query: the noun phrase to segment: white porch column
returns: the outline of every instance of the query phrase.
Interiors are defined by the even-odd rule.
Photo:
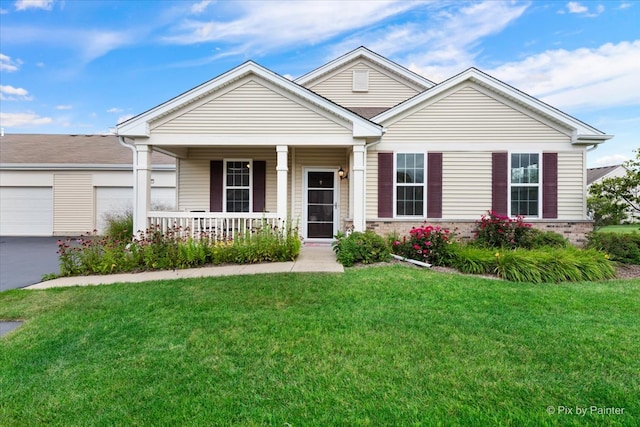
[[[277,159],[277,163],[276,167],[277,175],[277,212],[278,218],[285,221],[288,219],[287,202],[287,190],[288,168],[287,164],[288,160],[288,146],[284,145],[276,145]]]
[[[353,184],[353,196],[352,200],[353,206],[353,221],[354,231],[366,231],[365,194],[365,148],[362,144],[361,146],[353,146],[353,163],[352,170],[350,173],[350,178]]]
[[[139,231],[145,232],[148,225],[147,215],[150,205],[151,166],[151,161],[152,147],[149,145],[136,145],[137,156],[136,154],[137,164],[135,170],[135,191],[133,227],[134,235]]]

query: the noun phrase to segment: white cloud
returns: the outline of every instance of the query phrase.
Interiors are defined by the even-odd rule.
[[[203,0],[197,3],[196,3],[191,6],[191,12],[195,14],[199,14],[203,12],[208,6],[208,5],[212,3],[212,0]]]
[[[342,32],[370,25],[397,14],[419,6],[424,3],[416,1],[411,2],[387,0],[366,2],[360,1],[344,1],[340,2],[330,1],[296,2],[286,1],[242,2],[233,3],[233,17],[225,20],[185,19],[176,27],[174,35],[166,37],[166,41],[179,44],[190,44],[206,42],[226,42],[236,46],[243,46],[245,51],[250,48],[257,51],[275,50],[286,46],[299,44],[301,40],[311,44],[326,40]],[[230,3],[221,3],[221,10]],[[221,14],[220,10],[216,9],[216,14]]]
[[[388,57],[394,56],[401,64],[407,64],[408,68],[434,81],[441,81],[475,64],[475,59],[481,52],[480,45],[483,38],[499,33],[516,20],[526,11],[528,4],[513,4],[505,2],[488,1],[461,8],[454,12],[446,10],[431,10],[431,21],[423,22],[414,22],[385,28],[376,32],[353,37],[338,45],[333,54],[343,53],[360,45],[364,45]]]
[[[601,4],[597,5],[595,12],[590,12],[588,7],[585,6],[580,3],[575,1],[570,1],[566,6],[569,13],[583,15],[587,17],[596,17],[605,11],[605,7]]]
[[[54,108],[57,110],[71,110],[73,108],[72,105],[58,105]]]
[[[582,5],[578,2],[570,1],[566,6],[570,14],[571,13],[575,13],[577,14],[584,13],[588,12],[588,8]]]
[[[29,94],[27,90],[22,88],[17,88],[10,85],[0,85],[0,100],[9,101],[13,101],[22,100],[29,101],[33,99]]]
[[[17,71],[22,63],[21,59],[16,61],[12,60],[9,56],[0,53],[0,71],[4,71],[11,72]]]
[[[33,8],[34,9],[52,10],[52,5],[53,7],[54,0],[17,0],[15,3],[15,7],[17,11],[21,11]]]
[[[10,12],[6,9],[2,8],[0,8],[0,15],[4,15],[9,13]]]
[[[115,108],[111,108],[107,110],[106,111],[106,112],[111,113],[121,113],[123,110],[121,108],[113,107]]]
[[[129,115],[119,116],[116,123],[118,124],[130,119],[131,118],[135,116],[132,114],[127,114]]]
[[[596,167],[611,166],[621,164],[630,159],[630,157],[622,154],[611,154],[613,155],[608,155],[597,158],[593,162]]]
[[[487,72],[496,77],[558,108],[598,108],[640,105],[640,48],[640,40],[632,42],[608,43],[595,49],[557,50],[548,51],[529,57],[522,61],[507,63]]]
[[[42,117],[33,112],[19,113],[10,113],[0,112],[0,125],[7,128],[14,127],[23,127],[36,126],[48,124],[52,123],[54,121],[49,117]]]

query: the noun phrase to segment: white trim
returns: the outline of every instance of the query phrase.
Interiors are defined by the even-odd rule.
[[[583,143],[587,140],[592,144],[602,142],[612,137],[549,105],[512,87],[497,79],[474,68],[469,68],[463,72],[406,101],[372,118],[371,120],[380,123],[386,122],[398,115],[418,105],[439,95],[445,91],[465,81],[470,81],[490,89],[551,119],[556,121],[573,130],[575,135],[571,143]]]
[[[223,177],[222,212],[227,213],[240,214],[249,213],[253,212],[253,159],[224,158],[223,161]],[[248,187],[241,186],[235,186],[227,187],[227,166],[228,162],[245,162],[249,164],[249,183],[248,188],[249,192],[249,206],[247,212],[227,212],[227,189],[245,189]]]
[[[302,237],[308,241],[332,241],[334,236],[337,234],[340,222],[340,189],[338,173],[339,167],[321,167],[308,167],[302,166],[303,174],[302,203],[302,219],[301,223],[302,231]],[[308,176],[309,172],[333,172],[334,176],[333,183],[333,202],[334,206],[333,229],[331,238],[308,238],[308,224],[307,220],[308,214]]]
[[[543,169],[542,152],[538,151],[531,151],[527,152],[519,150],[515,151],[508,151],[508,176],[507,199],[507,211],[510,218],[518,216],[513,214],[511,205],[512,173],[512,154],[534,154],[538,155],[538,184],[524,183],[516,183],[515,187],[523,187],[538,188],[538,212],[537,216],[528,216],[520,215],[526,219],[542,219],[542,196],[543,188],[542,184],[543,174]]]
[[[405,79],[426,89],[433,87],[435,83],[409,70],[408,69],[361,46],[342,56],[327,63],[316,69],[297,78],[294,82],[303,86],[312,81],[350,62],[359,58],[364,58],[404,78]]]
[[[308,102],[352,123],[353,123],[354,137],[380,137],[382,133],[382,127],[360,116],[281,76],[251,61],[247,62],[223,74],[169,100],[116,126],[118,136],[145,137],[151,136],[149,127],[149,123],[188,104],[251,74],[258,76]]]
[[[415,219],[423,220],[427,218],[427,152],[421,151],[394,151],[393,154],[393,218],[404,220],[417,220]],[[422,184],[423,190],[423,211],[422,215],[418,215],[410,216],[406,215],[402,216],[397,214],[397,189],[398,185],[397,180],[397,171],[398,173],[397,158],[398,154],[423,154],[423,180]],[[417,187],[420,185],[407,185]]]

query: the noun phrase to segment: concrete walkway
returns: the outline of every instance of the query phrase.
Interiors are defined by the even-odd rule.
[[[343,266],[338,263],[330,245],[326,244],[309,244],[302,247],[297,261],[240,265],[234,265],[214,266],[190,269],[155,271],[136,273],[128,273],[98,276],[88,276],[64,277],[39,283],[23,288],[28,290],[45,289],[56,287],[82,286],[108,284],[126,282],[138,282],[187,278],[272,273],[295,272],[325,272],[340,273],[344,272]]]

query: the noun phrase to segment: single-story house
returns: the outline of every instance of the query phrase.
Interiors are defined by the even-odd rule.
[[[603,180],[609,178],[621,177],[626,175],[627,171],[621,163],[616,165],[606,166],[602,167],[590,168],[587,169],[587,186],[590,187],[593,183],[602,181]]]
[[[113,135],[5,134],[0,137],[0,236],[76,236],[88,233],[95,229],[102,231],[106,214],[117,214],[133,208],[133,177],[132,150],[120,144],[118,138]],[[152,206],[156,209],[175,209],[175,158],[159,153],[154,154],[150,164],[150,186]]]
[[[611,138],[611,136],[473,67],[437,84],[367,49],[362,46],[292,81],[250,60],[117,126],[117,136],[136,150],[134,226],[141,230],[152,224],[164,228],[175,225],[213,230],[250,219],[262,218],[274,222],[290,220],[299,225],[302,237],[308,240],[330,240],[340,229],[375,230],[382,235],[396,230],[402,234],[425,221],[458,230],[460,236],[469,236],[480,216],[490,210],[513,217],[523,216],[537,228],[559,231],[578,244],[592,225],[586,215],[586,151]],[[150,155],[158,151],[177,158],[177,208],[175,212],[154,212],[150,204]]]

